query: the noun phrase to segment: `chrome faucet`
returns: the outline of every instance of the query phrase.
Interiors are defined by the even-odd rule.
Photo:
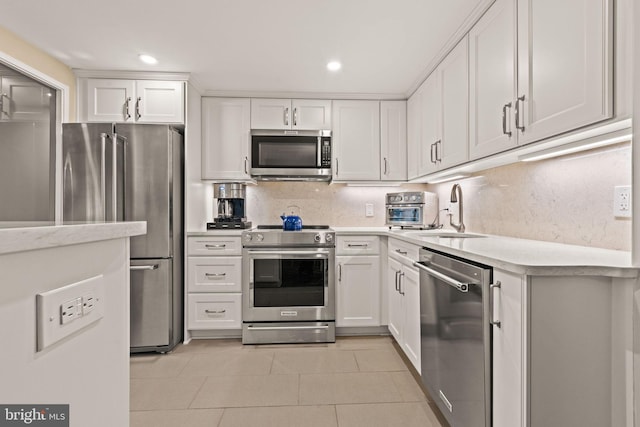
[[[463,203],[462,190],[459,184],[454,184],[451,191],[450,202],[454,203],[458,202],[458,206],[459,222],[458,224],[453,223],[453,213],[449,211],[449,216],[450,224],[457,232],[464,233],[465,229],[465,226],[463,222]]]

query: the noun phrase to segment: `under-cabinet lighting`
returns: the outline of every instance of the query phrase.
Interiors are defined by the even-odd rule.
[[[340,62],[338,61],[330,61],[327,65],[327,69],[330,71],[334,72],[340,70],[341,68],[342,67]]]
[[[632,134],[629,129],[624,129],[591,138],[566,144],[529,154],[519,156],[518,160],[526,162],[547,159],[606,146],[631,140]]]
[[[158,63],[158,61],[155,57],[148,55],[144,54],[140,54],[139,57],[140,60],[145,63],[153,65]]]
[[[452,174],[454,175],[449,175],[433,179],[426,181],[430,184],[434,184],[446,182],[459,179],[467,178],[470,176],[467,174]]]

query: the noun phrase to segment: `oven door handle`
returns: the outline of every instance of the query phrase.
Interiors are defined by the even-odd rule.
[[[257,326],[250,325],[246,328],[254,330],[284,330],[282,329],[291,330],[304,330],[315,329],[313,330],[322,329],[329,329],[329,325],[306,326],[275,326],[271,327]]]
[[[249,257],[259,257],[276,258],[280,258],[284,256],[297,256],[305,258],[318,258],[318,254],[319,255],[326,258],[330,255],[330,251],[318,250],[308,251],[286,250],[262,251],[255,251],[251,250],[246,252]]]
[[[414,262],[413,266],[418,268],[435,277],[441,280],[447,284],[457,289],[461,292],[468,292],[469,283],[464,283],[454,279],[431,268],[426,266],[423,264],[418,262]]]

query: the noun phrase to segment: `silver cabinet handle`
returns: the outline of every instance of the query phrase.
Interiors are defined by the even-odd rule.
[[[137,99],[135,111],[136,116],[136,120],[140,119],[141,117],[140,110],[140,106],[143,98],[139,97]]]
[[[226,309],[215,311],[217,310],[211,310],[205,309],[205,313],[208,314],[222,314],[226,313]]]
[[[350,248],[368,248],[369,246],[369,244],[367,243],[363,244],[348,244],[346,245]]]
[[[136,271],[155,270],[159,268],[159,264],[152,264],[148,265],[131,265],[130,267],[130,271]]]
[[[7,98],[7,101],[11,101],[9,97],[6,93],[2,93],[0,96],[0,112],[8,117],[10,117],[10,114],[6,111],[5,110],[4,98]]]
[[[418,262],[414,262],[412,265],[424,271],[438,279],[453,287],[457,289],[461,292],[468,292],[469,283],[460,282],[448,276],[437,271]]]
[[[338,277],[338,281],[341,282],[342,280],[342,264],[338,264],[338,270],[339,272]]]
[[[434,143],[430,145],[430,159],[431,163],[436,163],[436,161],[434,153],[434,149],[436,145],[436,143]]]
[[[394,250],[399,254],[406,256],[408,253],[407,251],[403,251],[399,249]]]
[[[289,124],[289,107],[285,108],[284,121],[285,126],[288,126]]]
[[[245,174],[248,174],[249,173],[248,168],[248,158],[246,155],[244,158],[244,168]]]
[[[127,120],[131,118],[130,109],[130,103],[132,99],[131,97],[127,97],[127,98],[125,101],[125,120]]]
[[[505,104],[502,109],[502,126],[503,134],[508,135],[509,137],[513,136],[511,130],[507,131],[506,127],[507,123],[507,111],[506,113],[507,108],[511,109],[512,103],[510,102],[506,104]]]
[[[521,127],[520,124],[520,101],[522,101],[524,106],[525,95],[521,95],[523,96],[517,98],[515,105],[515,123],[516,129],[521,130],[519,131],[524,132],[525,128],[524,123]]]
[[[388,161],[386,157],[384,159],[383,157],[384,165],[384,173],[382,174],[387,175],[388,173]]]
[[[442,160],[441,151],[442,153],[442,144],[441,140],[439,140],[435,142],[436,148],[436,161],[441,162]]]
[[[210,250],[217,249],[222,249],[226,248],[226,244],[214,244],[216,245],[209,244],[205,244],[205,248]]]
[[[297,107],[293,109],[293,126],[297,126]]]
[[[337,156],[335,160],[336,166],[336,176],[340,175],[339,174],[339,165]]]
[[[405,292],[403,292],[402,287],[402,278],[405,274],[404,272],[400,271],[399,270],[398,281],[398,291],[403,297],[405,294]]]
[[[226,276],[226,273],[205,273],[205,277],[210,278],[221,278]]]
[[[501,321],[493,319],[494,307],[494,294],[495,296],[494,290],[497,289],[501,289],[501,283],[502,282],[498,281],[494,284],[491,284],[489,288],[490,289],[489,310],[490,315],[490,319],[489,323],[492,325],[496,326],[501,329]]]

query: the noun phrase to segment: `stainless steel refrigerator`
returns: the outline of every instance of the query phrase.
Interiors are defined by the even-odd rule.
[[[64,222],[85,221],[147,221],[147,235],[132,237],[130,243],[131,268],[130,319],[130,352],[168,352],[182,340],[183,308],[183,166],[184,162],[183,137],[179,130],[167,125],[143,124],[72,123],[63,125],[63,218]]]

